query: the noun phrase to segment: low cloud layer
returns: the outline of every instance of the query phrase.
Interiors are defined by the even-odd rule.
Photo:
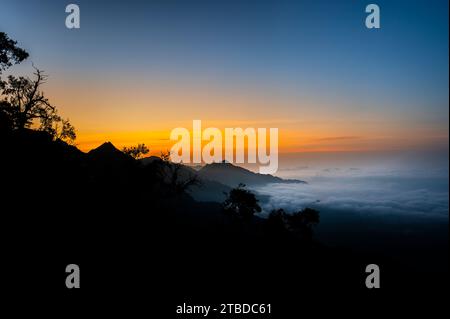
[[[276,208],[283,208],[290,212],[295,211],[307,206],[313,206],[319,209],[329,209],[366,214],[391,214],[399,215],[418,214],[441,218],[448,218],[448,180],[446,176],[438,177],[415,177],[418,175],[404,176],[389,175],[381,176],[366,176],[360,173],[356,176],[346,177],[338,176],[322,176],[310,179],[309,184],[273,184],[255,189],[264,199],[261,203],[265,214]]]

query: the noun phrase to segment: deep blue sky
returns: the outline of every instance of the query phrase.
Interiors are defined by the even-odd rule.
[[[252,76],[271,74],[295,81],[307,75],[309,80],[318,81],[326,77],[331,81],[340,81],[357,83],[370,76],[372,84],[401,85],[412,76],[419,78],[418,88],[422,90],[424,85],[435,87],[439,79],[443,88],[449,81],[442,70],[448,68],[448,1],[375,1],[381,7],[382,19],[382,30],[368,30],[364,28],[365,7],[370,1],[136,1],[73,1],[80,5],[82,16],[82,29],[73,33],[64,28],[65,6],[69,1],[2,1],[0,27],[16,37],[32,52],[36,50],[47,52],[51,56],[67,56],[87,68],[112,62],[141,69],[142,66],[159,67],[208,69],[225,72],[230,67]]]

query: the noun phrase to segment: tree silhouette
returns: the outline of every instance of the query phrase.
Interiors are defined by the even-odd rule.
[[[54,122],[54,124],[52,128],[51,129],[55,138],[68,142],[70,145],[76,138],[76,134],[75,129],[71,124],[68,119],[61,119],[61,121],[59,122]]]
[[[255,194],[246,189],[245,190],[245,185],[241,183],[235,188],[230,191],[227,198],[223,204],[223,208],[224,212],[233,216],[244,219],[250,219],[256,212],[261,212],[261,208],[258,204]]]
[[[55,107],[50,104],[48,100],[44,95],[40,88],[47,78],[43,71],[35,68],[35,79],[31,79],[23,76],[17,77],[11,75],[5,80],[0,79],[0,93],[2,97],[0,101],[0,124],[9,130],[21,130],[28,128],[36,127],[40,130],[49,133],[55,140],[60,139],[72,144],[76,137],[75,129],[70,123],[68,119],[63,119],[59,116]],[[13,65],[21,62],[28,57],[28,53],[24,50],[16,46],[17,42],[9,38],[4,32],[0,32],[0,74],[6,69]]]
[[[289,230],[290,230],[300,235],[301,238],[308,241],[312,240],[313,234],[313,226],[317,225],[320,220],[318,211],[310,208],[306,208],[299,211],[289,216],[288,217]]]
[[[137,146],[125,147],[123,147],[122,152],[133,157],[134,159],[138,159],[142,157],[144,155],[148,153],[149,153],[149,148],[144,145],[146,144],[138,144]]]
[[[320,221],[320,216],[318,211],[314,209],[308,207],[293,214],[290,219],[290,222],[295,225],[301,225],[305,227],[310,228],[319,223]]]
[[[4,89],[5,82],[1,78],[2,71],[5,70],[14,64],[20,63],[28,57],[28,53],[24,50],[16,46],[17,42],[10,39],[4,32],[0,32],[0,89]],[[5,130],[11,130],[13,126],[13,122],[11,118],[8,114],[3,111],[8,105],[6,102],[0,100],[0,129]]]
[[[169,162],[170,160],[170,152],[168,149],[166,152],[162,151],[161,152],[160,158],[165,162]]]
[[[178,196],[185,193],[190,187],[194,186],[198,186],[202,184],[197,174],[194,174],[188,170],[181,164],[177,163],[173,163],[167,160],[164,160],[156,164],[156,173],[159,179],[167,186],[169,190],[173,195]]]
[[[284,233],[287,231],[297,235],[302,239],[310,241],[313,236],[313,227],[320,222],[320,218],[319,211],[309,208],[305,208],[301,210],[292,214],[288,214],[282,209],[272,210],[268,217],[267,222],[268,230],[273,234],[279,234]]]
[[[0,88],[0,92],[3,98],[0,102],[0,111],[9,118],[12,129],[22,130],[26,128],[37,126],[39,130],[47,132],[55,139],[60,139],[72,143],[76,137],[75,129],[70,123],[68,119],[62,119],[58,114],[56,107],[52,106],[40,88],[45,82],[47,77],[42,70],[35,68],[35,78],[33,80],[23,76],[17,77],[10,75],[6,81],[2,81]]]
[[[9,38],[6,33],[0,31],[0,75],[4,69],[5,70],[14,64],[19,63],[26,59],[29,55],[25,50],[16,46],[17,42]]]
[[[282,209],[277,209],[271,211],[266,221],[267,230],[268,230],[270,234],[276,235],[279,236],[283,234],[287,233],[286,222],[287,224],[286,216],[287,216],[286,212]]]

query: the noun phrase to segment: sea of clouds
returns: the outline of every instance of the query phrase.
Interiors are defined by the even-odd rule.
[[[348,167],[347,168],[333,167],[320,168],[303,166],[298,166],[285,169],[279,173],[284,177],[297,178],[303,178],[309,184],[271,184],[253,189],[260,195],[263,213],[267,214],[273,209],[282,208],[289,212],[293,212],[305,207],[314,207],[320,210],[329,209],[351,213],[366,214],[382,214],[406,216],[421,215],[433,218],[448,219],[449,190],[448,173],[448,168],[420,169],[416,168],[412,169]]]

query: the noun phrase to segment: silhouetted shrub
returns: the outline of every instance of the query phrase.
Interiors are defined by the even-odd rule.
[[[246,189],[244,184],[239,184],[237,188],[232,189],[228,194],[227,198],[223,204],[223,208],[224,212],[232,216],[244,219],[250,219],[256,212],[261,212],[261,208],[258,203],[258,201],[253,193]]]
[[[311,241],[313,236],[313,227],[320,222],[320,214],[317,210],[309,208],[305,208],[292,214],[288,214],[282,209],[272,210],[266,222],[268,232],[273,235],[285,234],[288,232],[304,240]]]

